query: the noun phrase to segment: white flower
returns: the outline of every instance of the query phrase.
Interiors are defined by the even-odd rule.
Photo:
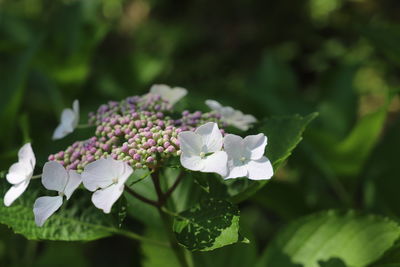
[[[60,123],[54,131],[52,139],[54,140],[61,139],[67,135],[73,132],[74,130],[77,126],[79,122],[79,102],[78,100],[74,100],[73,105],[73,109],[68,108],[63,110]]]
[[[220,114],[221,114],[221,119],[229,125],[232,125],[241,130],[246,131],[250,128],[251,124],[255,123],[257,120],[254,116],[247,114],[243,114],[240,110],[236,110],[229,106],[223,106],[218,102],[214,100],[206,100],[206,105],[211,109],[215,111]]]
[[[153,94],[160,95],[162,99],[167,100],[170,104],[172,106],[176,103],[187,94],[187,90],[185,88],[177,87],[171,88],[170,86],[162,84],[154,84],[150,89],[150,94]]]
[[[6,176],[7,181],[13,185],[7,192],[4,197],[4,205],[9,206],[25,191],[29,184],[33,174],[34,169],[36,162],[35,156],[30,143],[27,143],[23,146],[22,146],[18,153],[18,162],[13,164],[10,168],[8,173]]]
[[[72,194],[81,183],[81,177],[75,170],[71,170],[67,171],[60,163],[53,161],[49,161],[44,165],[42,177],[42,183],[45,188],[49,190],[57,191],[59,196],[50,196],[40,197],[35,201],[33,210],[35,218],[35,223],[41,227],[52,214],[60,208],[63,202],[63,196],[66,196],[67,201],[71,196]]]
[[[264,156],[263,156],[265,148],[267,144],[267,138],[264,134],[252,135],[243,138],[239,136],[231,134],[227,134],[224,139],[224,148],[228,155],[228,166],[229,172],[225,179],[240,177],[248,177],[249,179],[256,180],[268,179],[272,177],[273,173],[273,169],[269,160]]]
[[[205,172],[212,172],[217,173],[224,177],[227,173],[227,155],[225,151],[221,151],[223,143],[223,137],[216,123],[209,122],[199,127],[193,132],[189,131],[181,132],[178,136],[180,147],[182,153],[180,159],[182,166],[190,170]]]
[[[106,213],[110,213],[112,207],[124,191],[124,184],[131,174],[132,174],[133,170],[128,164],[122,161],[118,161],[109,157],[106,159],[100,159],[87,165],[82,174],[83,183],[86,188],[94,193],[92,196],[92,201],[97,208],[102,209]]]

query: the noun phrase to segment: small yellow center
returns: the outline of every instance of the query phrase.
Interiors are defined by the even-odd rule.
[[[203,152],[201,152],[200,155],[201,158],[203,158],[207,155]]]
[[[241,157],[240,160],[240,161],[245,162],[247,159],[245,157]]]
[[[118,178],[116,177],[112,179],[113,184],[119,183],[118,182]]]

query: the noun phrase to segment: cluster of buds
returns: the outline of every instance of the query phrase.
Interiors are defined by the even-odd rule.
[[[49,160],[55,160],[62,164],[65,168],[69,169],[76,170],[80,173],[88,163],[103,158],[110,156],[115,159],[127,162],[134,168],[151,167],[156,165],[158,161],[167,158],[180,155],[179,143],[177,137],[182,129],[174,126],[174,120],[164,116],[164,114],[160,112],[155,113],[150,111],[141,111],[125,115],[114,114],[107,117],[103,118],[103,122],[96,127],[96,136],[84,141],[76,142],[65,150],[49,156]]]
[[[180,127],[183,131],[191,131],[195,130],[198,126],[202,125],[208,122],[214,122],[218,124],[222,127],[227,127],[225,123],[221,121],[221,115],[215,112],[210,112],[204,113],[200,111],[197,111],[193,113],[190,113],[190,112],[186,110],[182,112],[182,117],[179,119],[175,120],[175,125]]]
[[[87,140],[76,142],[65,150],[49,156],[48,160],[60,162],[68,170],[75,170],[79,173],[83,172],[86,165],[101,158],[111,157],[116,160],[120,160],[126,162],[135,169],[144,167],[153,168],[161,161],[172,156],[179,156],[181,152],[177,135],[183,131],[193,131],[199,126],[207,122],[215,122],[224,127],[219,114],[214,112],[204,113],[198,111],[191,113],[187,111],[182,112],[181,118],[173,119],[167,115],[172,115],[172,106],[158,94],[148,94],[143,96],[135,96],[129,97],[119,102],[111,101],[99,107],[96,113],[89,113],[89,124],[96,126],[95,136]]]
[[[131,96],[119,102],[115,101],[110,101],[106,104],[101,105],[96,112],[89,113],[89,125],[98,125],[103,122],[108,120],[110,116],[118,114],[123,115],[130,114],[134,112],[148,111],[153,112],[166,112],[171,111],[171,106],[168,101],[163,99],[160,95],[152,94],[147,94],[143,96]]]

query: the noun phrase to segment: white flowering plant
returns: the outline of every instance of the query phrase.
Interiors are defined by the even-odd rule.
[[[190,251],[207,251],[240,242],[247,243],[251,241],[240,232],[240,211],[238,204],[250,197],[270,179],[300,141],[302,132],[315,115],[269,118],[258,121],[255,117],[221,104],[214,100],[207,100],[204,104],[212,110],[205,112],[184,110],[179,112],[178,102],[187,94],[187,90],[179,87],[172,88],[166,85],[153,85],[146,95],[129,97],[119,102],[111,101],[100,106],[96,112],[90,113],[87,127],[93,130],[93,135],[84,141],[76,141],[64,150],[52,153],[42,167],[36,163],[35,150],[39,149],[34,142],[24,144],[19,151],[17,162],[13,164],[0,182],[1,201],[0,212],[0,222],[9,226],[17,233],[34,240],[88,241],[114,235],[121,235],[156,246],[170,247],[174,252],[178,263],[182,266],[191,266]],[[60,124],[56,128],[53,135],[54,140],[60,139],[85,126],[80,125],[79,102],[75,99],[72,109],[66,109],[62,112]],[[163,228],[161,236],[167,236],[167,243],[160,238],[151,238],[131,230],[126,222],[128,218],[140,221],[149,227]]]

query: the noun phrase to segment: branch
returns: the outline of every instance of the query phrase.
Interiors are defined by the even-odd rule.
[[[184,172],[180,172],[180,173],[176,179],[174,183],[163,196],[162,201],[161,199],[160,203],[162,207],[166,201],[175,190],[177,188],[183,177]]]
[[[159,207],[159,202],[157,201],[152,200],[145,197],[137,193],[130,188],[126,186],[125,188],[127,192],[131,194],[131,195],[144,202],[148,204],[152,205],[156,207]]]

